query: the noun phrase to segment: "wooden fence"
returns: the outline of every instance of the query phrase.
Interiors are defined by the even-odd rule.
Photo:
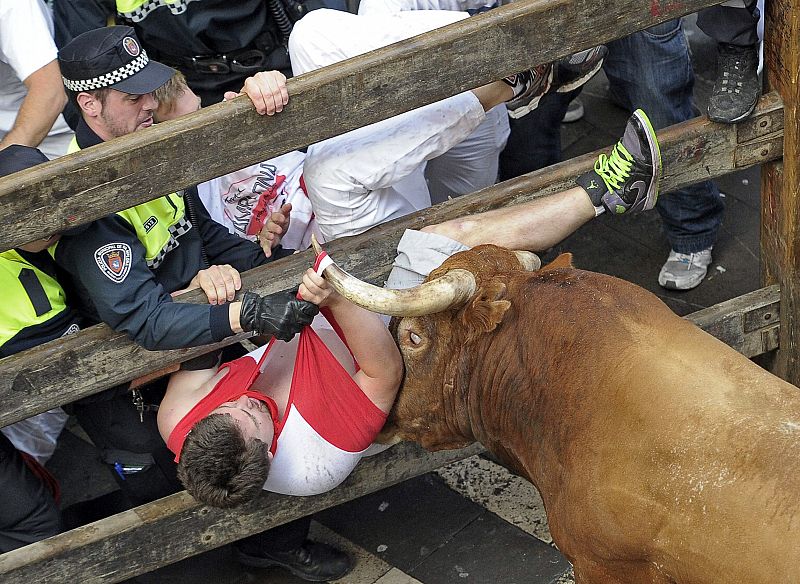
[[[288,81],[291,102],[282,114],[265,119],[255,114],[247,98],[241,98],[0,179],[0,249],[7,249],[291,150],[438,100],[541,62],[549,61],[714,4],[714,0],[619,0],[611,11],[607,3],[584,0],[524,0]],[[762,98],[753,117],[734,126],[717,125],[702,117],[659,132],[664,162],[663,191],[764,163],[762,253],[768,287],[691,315],[690,320],[750,357],[773,352],[776,370],[797,385],[800,380],[797,319],[799,238],[798,75],[800,68],[800,0],[773,0],[767,7],[767,65],[772,91]],[[117,582],[404,480],[480,450],[478,446],[459,451],[431,454],[405,443],[361,463],[346,483],[328,494],[303,498],[263,493],[254,503],[230,512],[198,505],[185,491],[0,556],[0,580],[7,583],[52,582]],[[211,350],[211,346],[163,352],[146,351],[102,324],[0,361],[0,427]],[[589,154],[494,186],[377,227],[360,236],[333,241],[325,247],[347,270],[367,280],[380,281],[387,275],[402,230],[530,200],[562,190],[592,164],[597,154]],[[308,251],[243,274],[243,288],[269,294],[292,288],[309,262]],[[203,294],[197,291],[180,296],[179,301],[205,302]],[[582,34],[584,22],[592,22],[592,35]],[[242,334],[216,346],[240,341]]]

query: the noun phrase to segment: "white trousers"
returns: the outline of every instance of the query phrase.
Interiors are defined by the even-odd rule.
[[[426,162],[446,154],[430,181],[439,190],[451,189],[447,194],[462,194],[494,184],[497,173],[497,159],[508,135],[508,124],[504,106],[493,109],[488,118],[475,96],[470,91],[353,131],[311,146],[304,164],[304,179],[322,235],[328,240],[341,236],[358,234],[376,225],[431,205],[430,194],[425,178]],[[289,45],[294,73],[299,74],[325,66],[460,20],[468,16],[464,12],[430,10],[358,15],[323,9],[311,12],[295,25]]]

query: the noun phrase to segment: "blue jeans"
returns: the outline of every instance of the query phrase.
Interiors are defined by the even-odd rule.
[[[638,107],[645,111],[656,129],[682,122],[696,116],[692,102],[694,79],[687,42],[679,19],[663,23],[607,44],[609,51],[604,63],[604,70],[611,84],[612,99],[623,107],[632,111]],[[661,194],[656,208],[662,219],[666,236],[674,250],[681,253],[693,253],[714,245],[722,220],[724,205],[714,182],[705,181],[680,190]]]
[[[511,133],[499,160],[499,180],[504,181],[560,162],[562,158],[561,143],[561,121],[572,99],[580,93],[580,88],[568,93],[547,93],[541,100],[537,108],[527,115],[518,119],[509,119]]]

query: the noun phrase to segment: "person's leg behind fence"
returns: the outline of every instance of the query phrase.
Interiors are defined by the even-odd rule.
[[[672,20],[609,43],[604,69],[610,81],[612,94],[620,105],[629,109],[642,108],[647,112],[655,128],[660,129],[692,118],[697,115],[692,102],[694,79],[687,42],[684,36],[680,20]],[[662,219],[664,230],[671,247],[671,252],[659,275],[659,284],[672,289],[688,289],[697,286],[704,278],[711,260],[711,249],[715,243],[722,220],[724,205],[716,185],[709,180],[675,191],[662,194],[656,207]]]
[[[758,23],[760,14],[756,0],[729,0],[723,4],[707,8],[698,12],[697,25],[702,31],[718,43],[717,71],[714,85],[708,107],[708,117],[714,121],[725,123],[734,123],[749,117],[754,110],[761,92],[761,83],[758,77],[759,49]]]

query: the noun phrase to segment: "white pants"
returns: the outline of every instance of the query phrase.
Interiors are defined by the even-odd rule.
[[[508,135],[508,123],[504,105],[486,115],[474,94],[467,92],[310,146],[304,166],[304,179],[321,231],[327,240],[341,236],[361,233],[376,225],[431,205],[430,194],[425,178],[425,163],[446,153],[448,157],[435,163],[430,183],[445,194],[462,194],[494,184],[497,173],[497,159]],[[311,12],[295,25],[289,45],[294,73],[299,74],[325,66],[460,20],[468,16],[464,12],[430,10],[358,15],[324,9]]]

